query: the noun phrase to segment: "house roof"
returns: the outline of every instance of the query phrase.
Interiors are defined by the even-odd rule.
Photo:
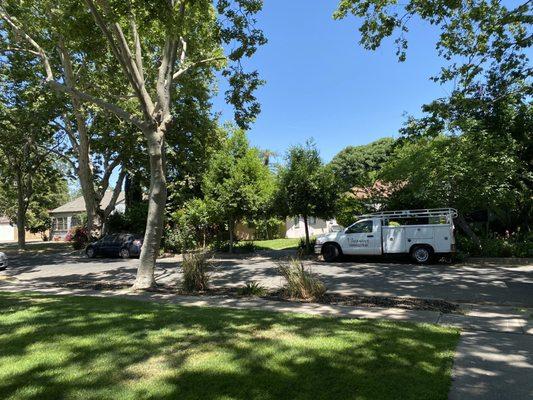
[[[374,195],[378,193],[385,194],[386,198],[389,186],[378,180],[374,182],[371,186],[363,187],[354,187],[351,189],[351,193],[356,199],[362,200],[370,198]]]
[[[405,182],[400,182],[390,183],[377,180],[371,186],[365,187],[355,187],[351,189],[350,193],[356,198],[360,200],[365,200],[377,196],[384,198],[388,198],[395,190],[404,186]]]
[[[81,213],[86,211],[85,201],[83,197],[81,196],[57,208],[50,211],[50,214],[67,213]],[[106,192],[101,202],[101,207],[106,208],[111,201],[113,193],[112,191],[106,191]],[[121,192],[118,197],[116,204],[124,203],[125,199],[125,193]]]

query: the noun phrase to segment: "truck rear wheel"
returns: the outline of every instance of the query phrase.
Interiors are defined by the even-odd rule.
[[[340,255],[340,251],[338,247],[335,245],[330,243],[324,245],[322,250],[322,254],[325,262],[332,262],[337,260],[338,259]]]
[[[430,262],[433,255],[433,252],[431,248],[432,247],[420,245],[422,246],[413,246],[410,253],[411,257],[413,261],[419,264],[427,264]]]

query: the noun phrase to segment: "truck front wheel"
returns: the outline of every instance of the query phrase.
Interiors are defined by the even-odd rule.
[[[432,249],[428,246],[413,246],[410,253],[411,257],[413,261],[419,264],[428,264],[431,260],[433,253]]]
[[[322,254],[325,262],[332,262],[337,260],[339,258],[340,254],[339,248],[335,245],[330,243],[324,245],[322,250]]]

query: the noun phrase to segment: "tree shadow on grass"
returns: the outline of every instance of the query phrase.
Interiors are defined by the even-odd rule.
[[[0,297],[0,398],[32,399],[87,398],[230,399],[348,399],[362,398],[443,399],[447,397],[453,351],[458,339],[458,331],[429,325],[313,317],[245,310],[185,307],[147,303],[119,299],[49,296],[2,293]]]

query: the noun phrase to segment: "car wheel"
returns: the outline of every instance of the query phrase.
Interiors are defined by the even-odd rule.
[[[126,259],[130,258],[130,251],[126,248],[124,248],[120,250],[120,257],[124,259]]]
[[[414,246],[411,251],[411,257],[413,261],[419,264],[428,264],[431,260],[432,255],[432,251],[430,247],[426,246]]]
[[[90,247],[86,249],[86,254],[88,258],[94,258],[96,254],[95,249],[92,247]]]
[[[322,253],[323,257],[326,262],[331,262],[335,261],[339,258],[340,252],[337,246],[333,244],[326,244],[323,246]]]

